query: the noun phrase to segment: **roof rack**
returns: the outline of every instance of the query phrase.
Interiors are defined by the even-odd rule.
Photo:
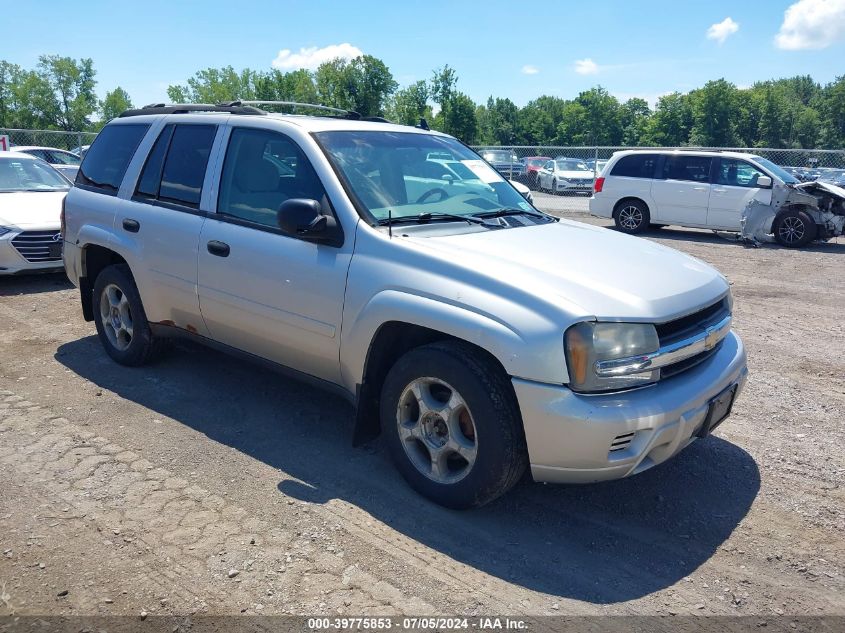
[[[339,114],[346,118],[353,119],[361,119],[362,117],[359,113],[355,111],[315,104],[289,101],[263,100],[242,100],[234,103],[242,104],[248,106],[275,105],[286,106],[296,108],[307,108]]]
[[[144,106],[142,108],[127,110],[121,113],[119,118],[153,114],[183,114],[193,112],[223,112],[232,114],[247,115],[265,115],[266,111],[253,107],[243,105],[238,101],[215,104],[173,104],[155,103]]]

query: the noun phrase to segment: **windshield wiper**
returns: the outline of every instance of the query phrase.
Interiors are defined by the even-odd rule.
[[[378,219],[378,225],[383,226],[392,226],[393,224],[413,222],[416,223],[425,223],[434,220],[440,220],[447,219],[468,222],[466,223],[485,226],[489,228],[499,228],[498,224],[490,223],[479,217],[445,213],[433,213],[427,212],[416,215],[400,216],[394,216],[387,218]]]
[[[532,211],[516,208],[510,208],[506,207],[490,211],[481,212],[473,214],[473,217],[482,218],[496,218],[517,215],[529,215],[534,217],[543,218],[551,220],[558,220],[554,216]]]

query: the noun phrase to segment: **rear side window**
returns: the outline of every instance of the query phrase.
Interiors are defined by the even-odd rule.
[[[155,199],[185,206],[195,209],[199,207],[203,182],[209,157],[216,132],[216,125],[167,125],[157,140],[141,173],[136,194],[148,199]]]
[[[633,154],[621,158],[614,166],[611,172],[611,176],[619,176],[639,178],[653,178],[655,174],[655,170],[657,159],[657,154]]]
[[[664,164],[663,175],[664,179],[682,180],[698,182],[709,182],[709,177],[712,160],[712,157],[692,156],[669,156]]]
[[[107,125],[98,135],[87,152],[76,177],[76,184],[112,195],[116,194],[128,166],[139,144],[149,128],[148,124]]]

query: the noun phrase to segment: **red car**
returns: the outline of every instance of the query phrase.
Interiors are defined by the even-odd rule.
[[[547,161],[552,160],[551,157],[539,156],[533,156],[522,159],[524,167],[524,180],[531,188],[538,188],[538,172]]]

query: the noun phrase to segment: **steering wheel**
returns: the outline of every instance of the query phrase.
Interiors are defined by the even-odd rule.
[[[449,197],[449,193],[445,190],[441,188],[434,188],[429,190],[424,193],[416,200],[416,204],[421,204],[425,202],[429,198],[436,194],[440,196],[436,202],[443,201]]]

